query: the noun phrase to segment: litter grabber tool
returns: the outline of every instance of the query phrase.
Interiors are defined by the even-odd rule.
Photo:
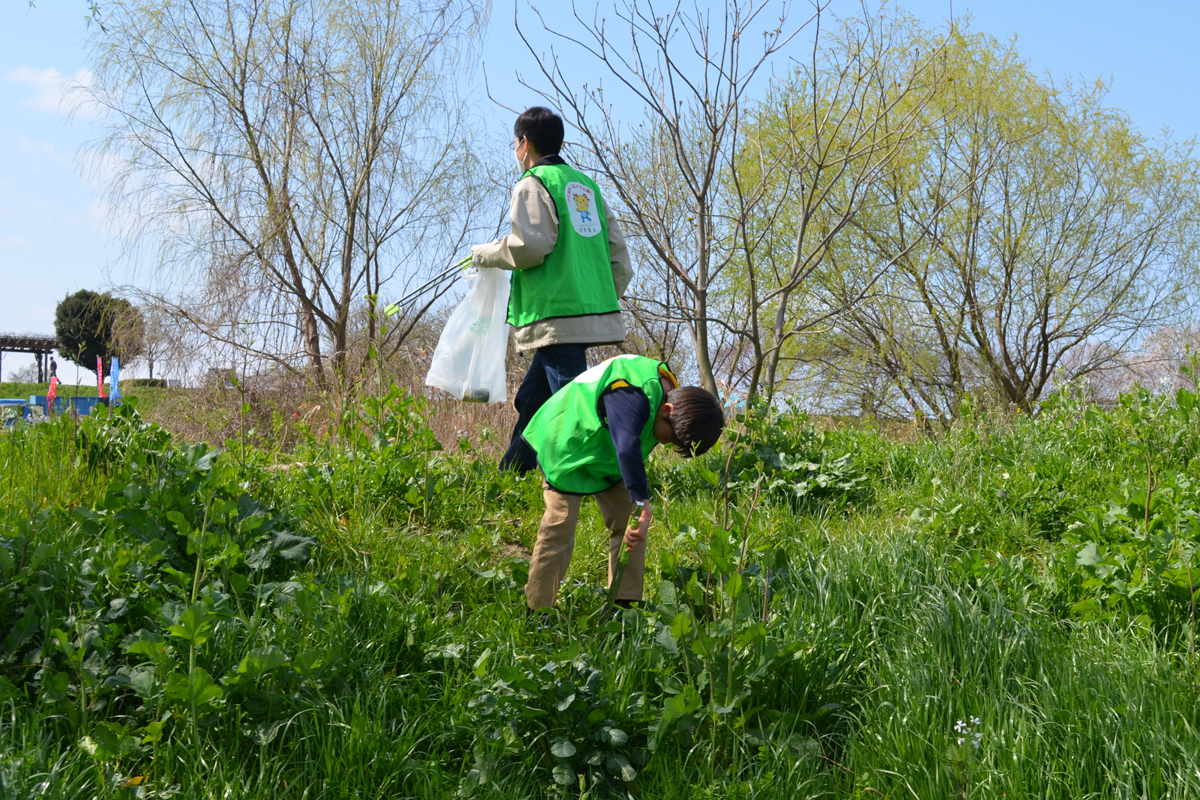
[[[431,279],[399,300],[391,303],[385,307],[384,312],[388,317],[394,316],[406,305],[432,288],[440,287],[442,283],[448,280],[452,281],[457,279],[456,272],[470,265],[473,257],[469,255]]]
[[[608,590],[604,607],[606,615],[611,614],[616,602],[618,593],[628,561],[630,553],[628,548],[622,538],[618,553],[618,561],[611,584]],[[635,506],[629,522],[629,528],[637,528],[641,523],[642,514],[645,508],[645,502],[639,501]]]

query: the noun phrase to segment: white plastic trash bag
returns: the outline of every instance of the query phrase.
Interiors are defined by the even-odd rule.
[[[448,320],[437,345],[425,383],[429,386],[443,389],[461,400],[469,402],[507,402],[506,371],[506,357],[509,329],[506,319],[510,289],[508,272],[494,268],[470,269],[465,276],[470,286],[467,295]]]

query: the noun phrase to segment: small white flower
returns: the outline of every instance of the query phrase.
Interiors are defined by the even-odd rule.
[[[981,721],[980,718],[972,716],[970,718],[972,726],[976,726],[980,724]]]

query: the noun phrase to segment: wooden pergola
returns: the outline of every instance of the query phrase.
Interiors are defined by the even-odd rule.
[[[4,352],[21,353],[29,353],[35,355],[38,368],[38,383],[47,381],[49,359],[51,352],[57,349],[59,344],[57,336],[42,336],[30,334],[0,334],[0,380],[2,380],[2,358]]]

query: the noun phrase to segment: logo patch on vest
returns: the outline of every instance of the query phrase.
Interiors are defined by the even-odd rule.
[[[568,212],[573,228],[580,236],[589,237],[597,235],[602,229],[599,210],[594,190],[578,182],[571,182],[566,185],[565,190]]]

